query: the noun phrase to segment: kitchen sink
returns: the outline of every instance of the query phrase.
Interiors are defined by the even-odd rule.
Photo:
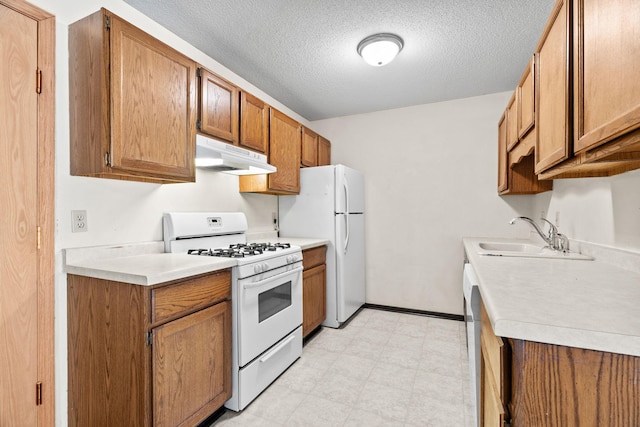
[[[549,247],[530,243],[508,242],[494,242],[489,241],[477,243],[477,251],[478,255],[491,256],[516,257],[547,258],[554,259],[588,260],[592,260],[592,257],[575,252],[571,252],[565,253],[553,250]]]

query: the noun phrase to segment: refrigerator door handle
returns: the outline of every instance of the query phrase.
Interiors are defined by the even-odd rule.
[[[351,212],[350,210],[349,201],[350,197],[349,192],[349,188],[346,176],[345,174],[343,177],[343,182],[345,201],[345,213],[347,214]]]
[[[344,247],[344,254],[346,254],[348,249],[350,233],[349,226],[349,215],[350,214],[346,213],[343,215],[345,219],[345,230],[346,228]]]

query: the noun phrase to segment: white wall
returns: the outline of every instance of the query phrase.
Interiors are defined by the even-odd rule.
[[[67,426],[67,351],[66,276],[63,271],[62,248],[162,240],[161,216],[163,212],[176,210],[245,211],[251,232],[271,230],[272,212],[277,212],[277,197],[267,195],[243,194],[238,193],[238,178],[230,175],[197,170],[195,183],[165,185],[69,176],[69,101],[68,66],[68,25],[104,7],[139,27],[213,71],[264,100],[304,124],[308,122],[273,98],[202,53],[120,0],[87,0],[80,2],[69,0],[29,0],[34,4],[56,16],[56,148],[55,207],[56,229],[55,316],[56,426]],[[86,210],[88,217],[88,233],[71,233],[71,210]]]
[[[535,196],[536,212],[547,211],[549,219],[555,222],[556,215],[559,219],[560,231],[573,239],[580,240],[640,252],[640,170],[606,178],[594,178],[554,180],[554,192]]]
[[[512,92],[506,92],[478,97],[312,122],[315,129],[332,141],[332,162],[345,164],[364,172],[366,187],[366,228],[367,302],[371,303],[454,314],[462,314],[461,276],[463,253],[461,238],[465,236],[480,236],[529,237],[529,229],[509,225],[509,220],[516,215],[533,215],[534,199],[530,196],[510,196],[501,198],[497,194],[497,124]]]

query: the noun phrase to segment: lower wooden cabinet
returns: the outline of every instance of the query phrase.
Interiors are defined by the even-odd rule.
[[[326,246],[314,248],[303,251],[303,337],[307,336],[318,327],[319,327],[326,317]]]
[[[640,357],[513,339],[507,339],[495,336],[485,309],[481,304],[481,366],[480,427],[503,427],[505,422],[514,427],[617,427],[640,426]]]
[[[224,404],[231,395],[231,332],[230,269],[193,278],[154,286],[143,286],[73,275],[68,275],[68,312],[69,426],[196,426]]]

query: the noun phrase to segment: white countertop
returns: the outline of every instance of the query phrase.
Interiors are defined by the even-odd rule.
[[[640,356],[640,273],[597,261],[528,258],[518,257],[496,257],[479,255],[474,248],[479,241],[530,242],[526,240],[483,238],[464,238],[463,242],[467,256],[477,275],[479,282],[479,290],[496,335],[504,337],[610,352]]]
[[[164,253],[164,246],[162,241],[82,248],[70,248],[64,250],[65,261],[64,268],[66,273],[146,286],[154,285],[236,266],[237,262],[234,258],[202,257],[190,255]],[[318,239],[292,238],[275,238],[268,239],[271,243],[286,242],[300,246],[303,250],[328,244],[328,240]],[[265,239],[255,239],[255,241],[265,241]]]

